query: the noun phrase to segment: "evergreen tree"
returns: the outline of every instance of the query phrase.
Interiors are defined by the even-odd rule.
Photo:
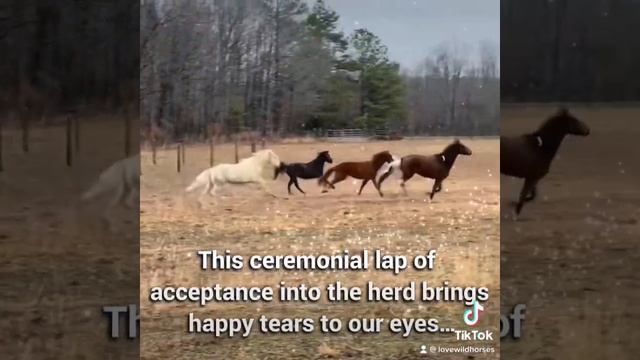
[[[376,35],[365,29],[359,29],[354,32],[351,41],[355,51],[355,63],[360,73],[360,88],[361,104],[359,122],[369,129],[401,126],[398,122],[403,121],[406,114],[405,93],[405,86],[404,81],[399,72],[399,64],[388,61],[387,48]]]

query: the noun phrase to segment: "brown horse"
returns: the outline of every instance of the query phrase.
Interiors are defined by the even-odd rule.
[[[334,185],[350,176],[354,178],[363,180],[358,193],[360,195],[367,182],[372,181],[378,192],[381,197],[383,196],[378,184],[375,179],[378,170],[385,164],[393,161],[393,157],[387,150],[374,155],[370,161],[356,162],[343,162],[329,169],[318,181],[319,185],[325,185],[323,192],[327,192],[326,186],[335,189]],[[335,173],[335,174],[332,180],[328,181],[329,176]]]
[[[416,174],[426,178],[430,178],[435,180],[430,194],[430,199],[433,199],[434,195],[442,189],[442,182],[447,178],[454,163],[458,155],[471,155],[472,151],[457,139],[445,148],[443,152],[431,156],[415,155],[408,155],[393,163],[380,178],[379,182],[380,186],[384,180],[390,176],[395,169],[400,169],[402,176],[402,181],[401,186],[405,194],[407,194],[405,183]]]
[[[587,136],[590,132],[589,127],[569,113],[567,109],[561,108],[557,113],[545,121],[537,131],[525,135],[510,137],[500,137],[500,143],[501,173],[505,175],[525,179],[516,207],[516,214],[520,213],[524,204],[535,199],[536,195],[536,185],[548,172],[551,164],[565,136],[572,135]]]

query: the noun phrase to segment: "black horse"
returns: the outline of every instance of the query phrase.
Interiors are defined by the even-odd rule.
[[[525,179],[516,207],[516,214],[520,213],[525,203],[534,200],[536,196],[536,188],[538,181],[548,173],[550,166],[565,136],[572,135],[587,136],[590,132],[589,127],[581,121],[576,118],[565,108],[561,108],[557,113],[545,121],[536,132],[518,136],[500,138],[500,172],[505,175]]]
[[[298,183],[298,178],[305,179],[314,179],[322,177],[324,172],[324,164],[333,162],[331,157],[328,151],[323,151],[318,153],[317,157],[309,163],[296,163],[288,164],[282,163],[279,169],[279,173],[286,173],[290,179],[288,185],[288,193],[292,195],[291,186],[294,185],[301,193],[306,194],[300,187]]]

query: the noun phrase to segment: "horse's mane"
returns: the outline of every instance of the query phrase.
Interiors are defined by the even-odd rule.
[[[252,156],[243,159],[239,162],[252,161],[250,162],[256,161],[265,162],[268,158],[268,154],[271,153],[276,154],[270,149],[265,149],[254,152],[250,155]]]
[[[558,121],[563,118],[571,115],[567,109],[560,109],[559,111],[546,119],[532,135],[536,135],[543,134],[554,129],[554,127],[558,126]]]
[[[453,149],[453,147],[458,145],[457,141],[446,146],[445,149],[440,153],[436,155],[441,155],[445,154],[449,152]]]
[[[373,155],[372,158],[371,162],[374,167],[381,167],[385,160],[384,158],[390,157],[391,156],[389,152],[387,151],[383,151]]]
[[[542,123],[538,128],[533,134],[538,134],[543,133],[553,128],[556,122],[559,117],[558,115],[553,115],[542,122]]]
[[[461,145],[460,141],[456,139],[455,141],[446,146],[444,150],[436,155],[441,156],[441,155],[450,154],[454,148]]]
[[[257,157],[261,156],[268,155],[268,154],[274,152],[270,149],[264,149],[257,151],[252,154],[252,157]]]

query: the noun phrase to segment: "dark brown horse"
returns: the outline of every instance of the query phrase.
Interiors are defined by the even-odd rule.
[[[471,155],[472,151],[457,139],[445,148],[443,152],[431,156],[415,155],[409,155],[404,157],[392,164],[386,172],[380,177],[379,184],[381,185],[384,180],[397,170],[401,171],[402,181],[401,186],[406,196],[405,183],[416,174],[426,178],[430,178],[435,180],[430,195],[430,199],[433,199],[434,195],[442,189],[442,182],[447,178],[454,163],[458,155]]]
[[[545,121],[535,132],[519,136],[509,137],[500,137],[500,143],[501,173],[505,175],[525,179],[516,207],[516,214],[520,213],[524,204],[535,199],[537,182],[548,173],[551,164],[565,136],[572,135],[587,136],[590,132],[589,127],[571,114],[567,109],[561,108],[557,113]]]
[[[363,180],[358,193],[360,195],[367,182],[372,181],[378,192],[382,198],[383,195],[375,178],[378,171],[384,164],[394,161],[392,156],[387,150],[374,155],[370,161],[356,162],[343,162],[329,169],[318,181],[321,186],[325,186],[323,193],[327,191],[326,187],[334,189],[335,184],[344,180],[349,176],[354,178]],[[331,174],[335,174],[332,180],[327,181]]]

